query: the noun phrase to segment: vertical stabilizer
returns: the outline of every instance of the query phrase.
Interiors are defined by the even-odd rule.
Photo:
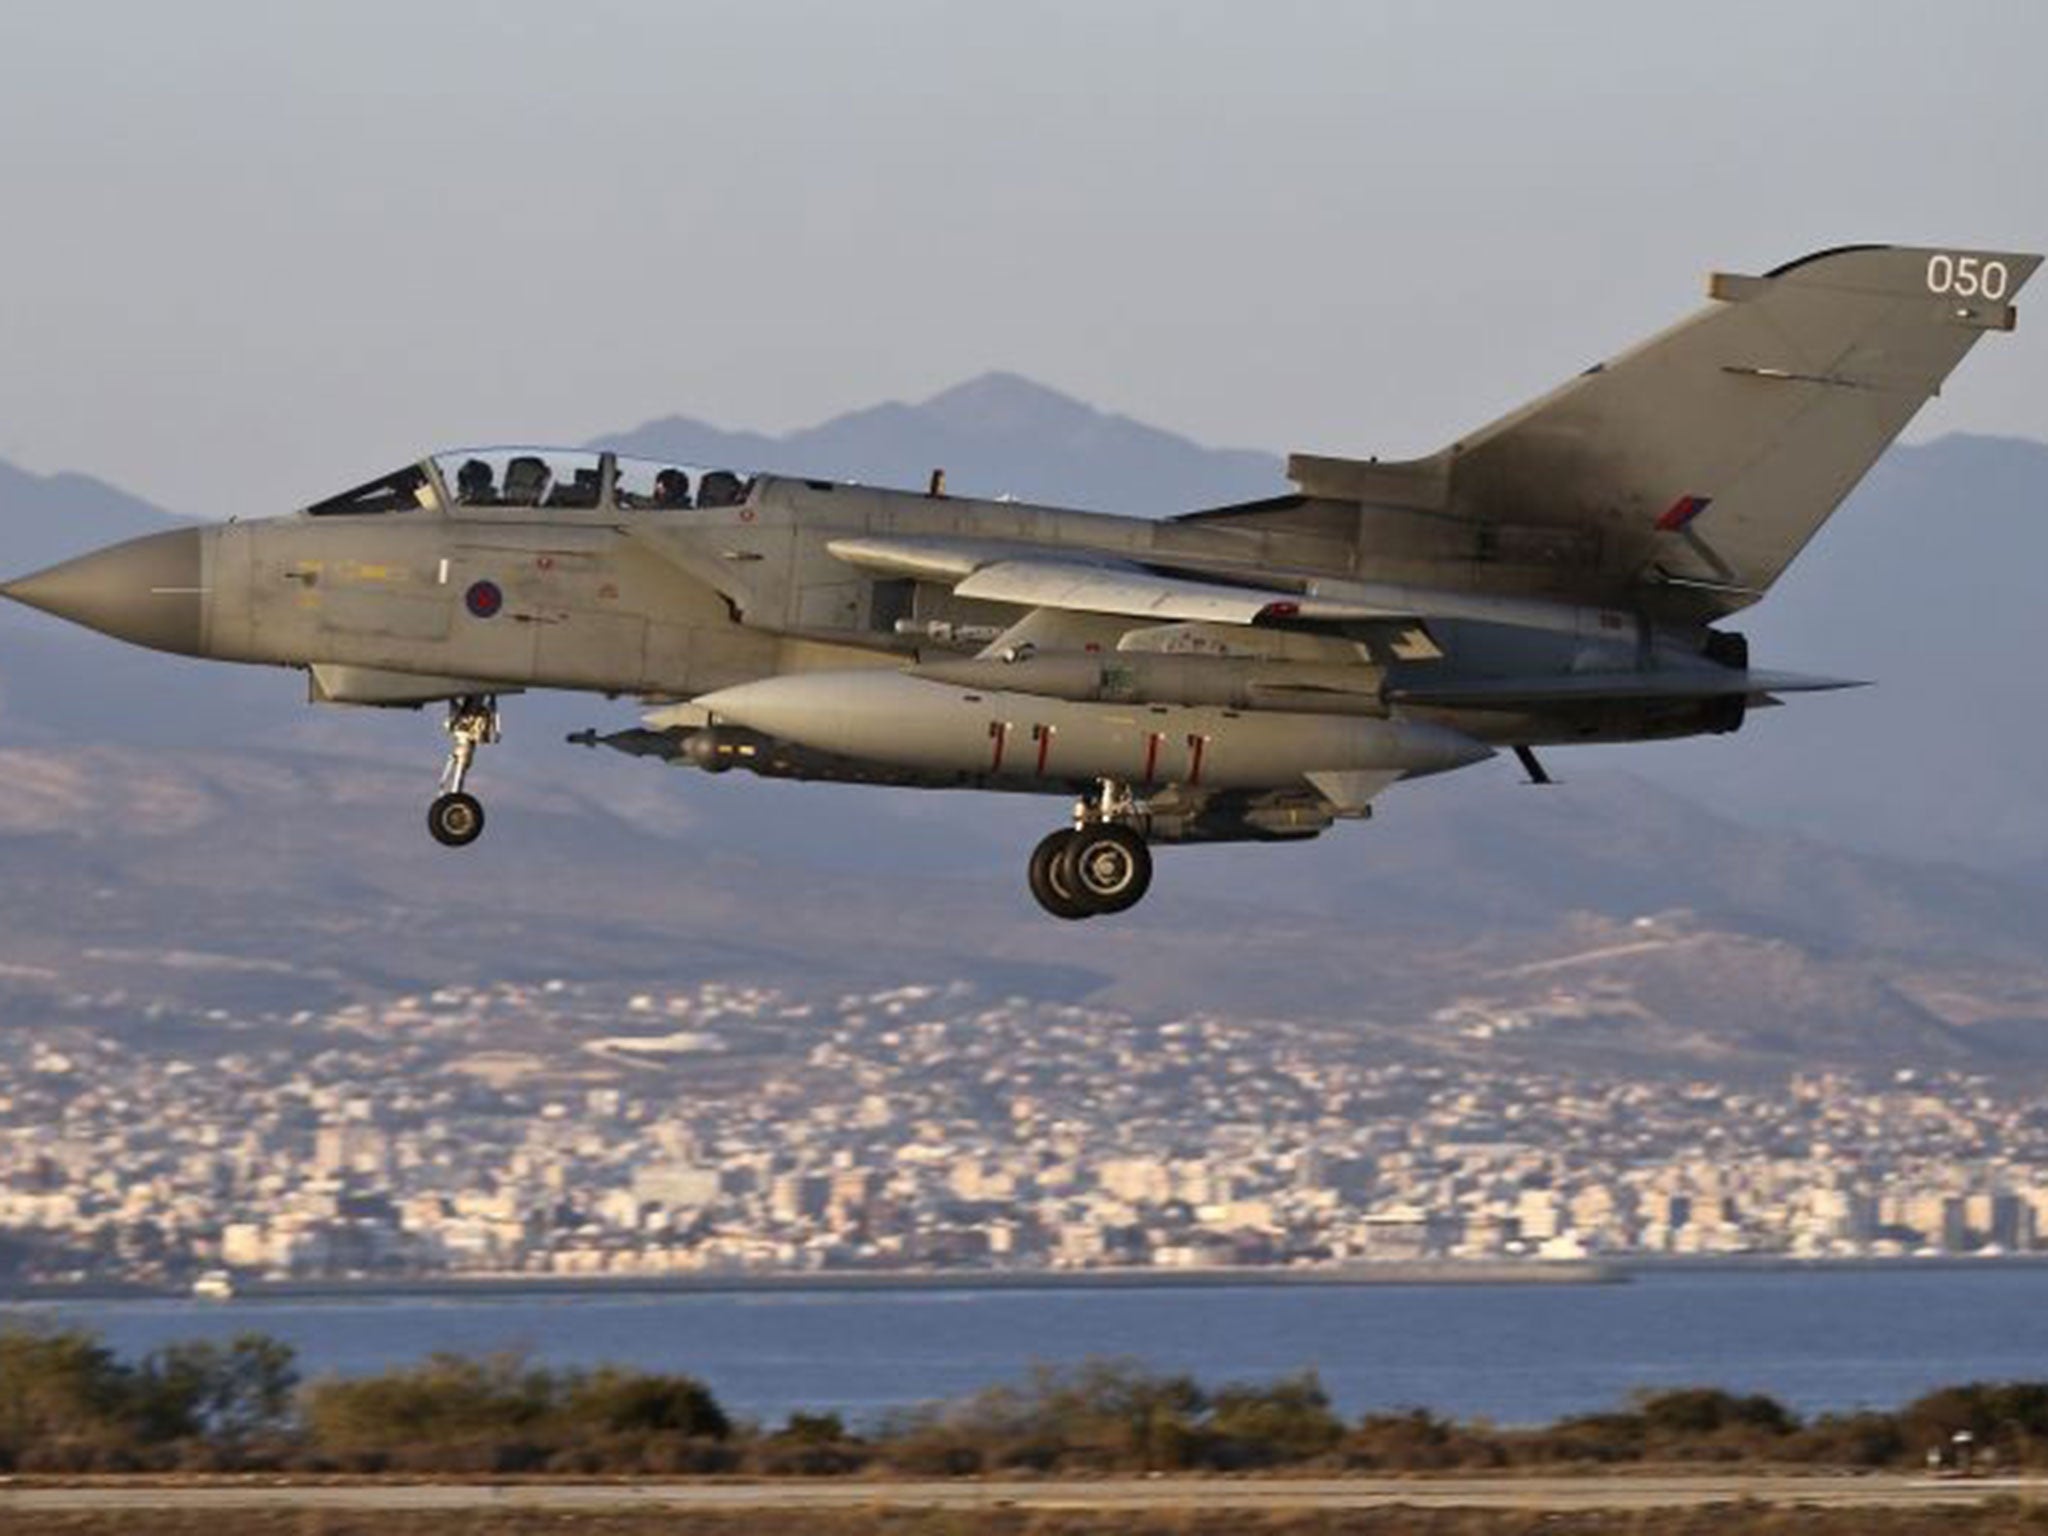
[[[1441,487],[1438,511],[1484,527],[1568,529],[1585,541],[1587,586],[1612,594],[1643,581],[1686,591],[1686,604],[1709,614],[1739,608],[1761,596],[1981,336],[2015,326],[2014,297],[2043,259],[2035,254],[1860,245],[1812,254],[1759,277],[1715,275],[1707,308],[1425,460],[1346,471],[1345,461],[1298,457],[1290,467],[1306,494],[1357,499],[1366,479]]]

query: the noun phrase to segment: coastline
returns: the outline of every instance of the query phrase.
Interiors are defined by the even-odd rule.
[[[564,1296],[812,1294],[942,1291],[996,1292],[1209,1290],[1290,1287],[1359,1288],[1418,1286],[1493,1287],[1619,1285],[1654,1276],[1693,1274],[1802,1274],[1970,1272],[2048,1268],[2048,1252],[1991,1256],[1947,1255],[1815,1258],[1768,1254],[1643,1256],[1561,1261],[1503,1260],[1394,1261],[1336,1266],[994,1270],[937,1269],[776,1271],[657,1275],[561,1275],[516,1273],[444,1276],[236,1280],[234,1301],[376,1299],[521,1298]],[[189,1287],[170,1283],[103,1280],[0,1284],[0,1306],[75,1301],[193,1300]]]
[[[1594,1261],[1446,1261],[1318,1267],[1050,1270],[843,1270],[662,1275],[555,1275],[535,1274],[236,1281],[235,1301],[284,1301],[368,1297],[398,1299],[523,1298],[569,1295],[594,1296],[960,1291],[1135,1290],[1312,1287],[1590,1285],[1624,1283],[1627,1277],[1619,1265]],[[49,1282],[0,1287],[0,1303],[106,1300],[190,1299],[190,1290],[171,1285],[116,1282],[65,1284]]]

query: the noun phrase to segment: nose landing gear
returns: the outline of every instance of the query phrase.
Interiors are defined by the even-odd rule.
[[[445,847],[463,847],[476,840],[484,828],[485,816],[481,802],[463,788],[478,747],[496,742],[501,737],[496,696],[465,696],[450,701],[445,729],[450,737],[449,755],[440,778],[441,792],[430,805],[427,818],[430,834]]]
[[[1075,828],[1057,830],[1038,843],[1029,862],[1029,885],[1035,899],[1049,914],[1068,921],[1126,911],[1146,895],[1152,876],[1152,857],[1143,836],[1132,826],[1137,807],[1128,786],[1104,780],[1098,800],[1081,799],[1075,806]]]

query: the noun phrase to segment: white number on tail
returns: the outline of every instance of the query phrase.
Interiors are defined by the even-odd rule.
[[[1980,297],[1993,301],[2002,300],[2009,289],[2009,272],[2004,262],[1975,256],[1937,253],[1929,257],[1926,270],[1926,283],[1929,291],[1939,294],[1954,294],[1960,297]]]

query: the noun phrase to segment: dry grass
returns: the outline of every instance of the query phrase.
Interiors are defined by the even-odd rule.
[[[978,1511],[596,1511],[346,1512],[285,1510],[98,1513],[93,1514],[8,1512],[3,1525],[9,1536],[190,1536],[2044,1536],[2048,1531],[2048,1508],[2009,1502],[1968,1509],[1826,1511],[1739,1505],[1680,1510],[1578,1513],[1391,1509],[1344,1512],[1163,1511],[1146,1513],[1006,1510]]]

